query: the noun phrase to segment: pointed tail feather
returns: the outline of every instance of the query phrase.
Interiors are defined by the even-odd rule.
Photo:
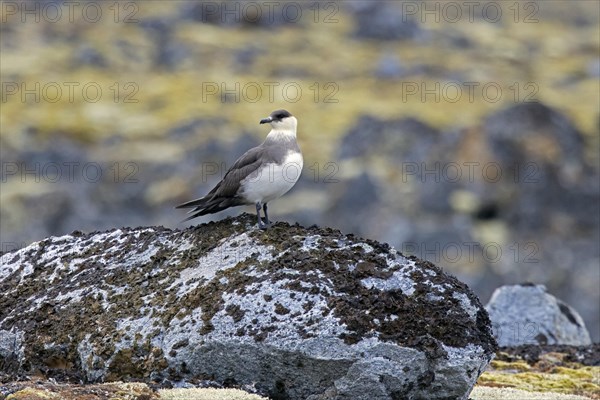
[[[180,221],[180,223],[183,223],[200,216],[205,214],[199,213],[195,214],[194,214]]]
[[[201,207],[209,201],[210,201],[210,198],[202,197],[203,198],[196,199],[176,206],[175,208],[178,209],[184,208]]]
[[[238,198],[208,197],[204,197],[176,206],[176,208],[194,208],[187,213],[192,215],[180,222],[185,222],[194,218],[208,214],[212,214],[221,211],[230,207],[246,204]]]

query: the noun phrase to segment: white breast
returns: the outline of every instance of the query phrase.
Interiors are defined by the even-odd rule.
[[[299,179],[303,166],[303,158],[300,152],[289,152],[286,156],[282,165],[273,163],[267,164],[261,169],[251,174],[241,182],[243,197],[252,203],[260,202],[264,204],[281,196],[290,190]]]

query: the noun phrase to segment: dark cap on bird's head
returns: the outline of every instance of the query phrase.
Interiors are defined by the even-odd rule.
[[[278,110],[276,110],[271,113],[269,117],[260,120],[260,124],[275,122],[278,122],[284,119],[292,116],[292,114],[286,110],[282,109]]]

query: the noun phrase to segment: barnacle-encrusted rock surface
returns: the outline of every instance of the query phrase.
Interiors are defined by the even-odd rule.
[[[207,379],[231,385],[254,385],[259,392],[275,399],[467,399],[470,389],[491,359],[496,346],[485,309],[467,286],[428,262],[407,258],[388,246],[329,229],[307,228],[280,223],[266,231],[256,230],[253,216],[245,215],[178,231],[152,227],[52,237],[1,257],[0,271],[0,372],[10,377],[20,373],[42,373],[49,377],[81,379],[85,381],[142,380],[147,381]]]

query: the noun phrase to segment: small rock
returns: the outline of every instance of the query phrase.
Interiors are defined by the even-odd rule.
[[[580,315],[572,308],[547,292],[545,285],[523,284],[522,285],[504,286],[496,289],[486,307],[493,324],[497,341],[500,346],[516,346],[526,344],[561,344],[578,346],[591,344],[590,336]]]

